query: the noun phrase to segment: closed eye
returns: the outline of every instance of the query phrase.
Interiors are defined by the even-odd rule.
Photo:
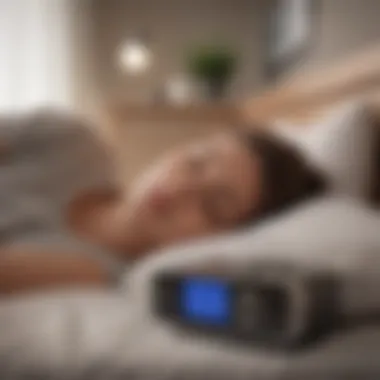
[[[206,151],[202,150],[190,153],[188,157],[187,158],[187,163],[188,167],[192,172],[196,172],[196,173],[204,171],[207,168],[210,161],[210,156]]]
[[[210,222],[217,225],[225,225],[234,220],[237,214],[238,210],[237,200],[233,192],[229,188],[225,187],[218,187],[206,192],[202,198],[202,206],[205,213]]]
[[[187,163],[188,163],[188,167],[193,171],[199,171],[203,169],[205,165],[205,163],[203,157],[195,156],[195,155],[193,156],[188,158]]]

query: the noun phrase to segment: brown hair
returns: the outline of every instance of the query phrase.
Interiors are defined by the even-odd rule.
[[[299,202],[307,199],[320,193],[326,189],[326,181],[318,171],[310,165],[300,151],[280,138],[269,132],[260,130],[256,131],[249,131],[243,130],[238,133],[241,139],[251,152],[260,158],[262,167],[264,186],[260,209],[260,217],[279,212]]]

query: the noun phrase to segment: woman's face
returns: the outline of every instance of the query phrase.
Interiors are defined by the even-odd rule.
[[[141,234],[156,246],[162,246],[195,237],[200,237],[230,229],[235,226],[246,217],[254,213],[261,196],[261,178],[259,161],[234,134],[225,133],[197,142],[193,143],[170,152],[158,161],[131,185],[128,203],[129,219],[137,233]]]

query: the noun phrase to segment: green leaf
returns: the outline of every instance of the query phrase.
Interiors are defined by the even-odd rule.
[[[191,74],[200,80],[212,83],[218,82],[220,83],[224,83],[231,79],[232,76],[235,71],[237,62],[237,56],[233,50],[228,47],[220,45],[205,45],[192,49],[188,57],[188,69]]]

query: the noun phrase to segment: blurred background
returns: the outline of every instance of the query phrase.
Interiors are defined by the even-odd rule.
[[[65,107],[96,115],[102,110],[106,109],[108,124],[122,133],[125,143],[124,148],[132,170],[131,175],[154,156],[173,144],[208,132],[221,123],[233,121],[235,105],[291,75],[327,65],[339,58],[376,43],[380,38],[380,0],[131,0],[0,0],[0,110],[16,110],[42,105]],[[189,108],[196,106],[196,111],[185,111]],[[174,107],[182,107],[180,113]]]

